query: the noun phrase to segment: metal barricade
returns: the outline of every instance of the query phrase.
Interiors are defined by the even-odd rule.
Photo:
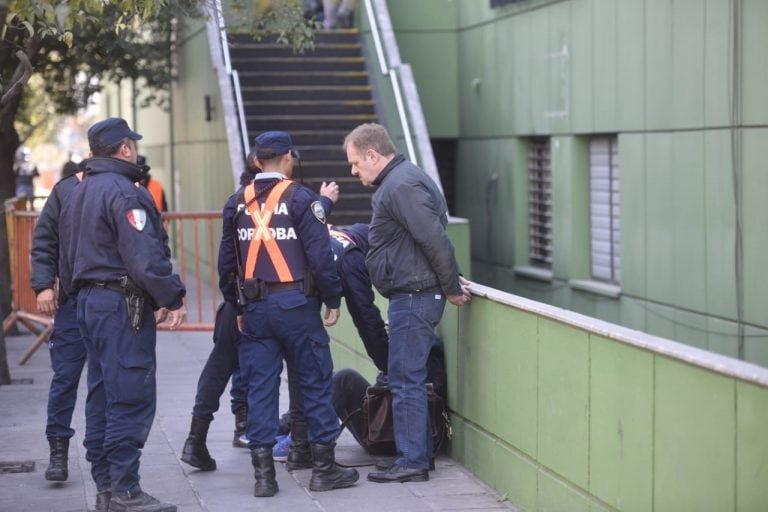
[[[165,212],[163,217],[170,239],[175,271],[179,273],[187,289],[185,300],[188,312],[187,322],[176,330],[212,331],[217,307],[220,299],[216,261],[220,235],[221,211],[208,212]],[[31,263],[30,256],[34,228],[40,212],[17,209],[17,203],[15,199],[6,201],[5,208],[11,266],[12,312],[3,322],[4,332],[8,333],[17,321],[38,337],[21,357],[19,364],[23,365],[48,338],[53,328],[53,319],[37,313],[35,292],[30,288]],[[161,324],[159,329],[167,329]]]
[[[207,331],[212,329],[216,310],[220,297],[216,265],[220,228],[222,215],[220,211],[204,211],[202,212],[164,212],[163,218],[172,241],[172,250],[177,269],[187,289],[186,302],[188,316],[187,321],[175,330]],[[167,329],[162,324],[158,328]]]
[[[3,329],[6,334],[19,322],[38,337],[22,356],[19,364],[24,364],[39,347],[47,341],[53,328],[53,318],[36,313],[36,296],[30,285],[31,263],[30,259],[33,231],[39,215],[38,211],[22,209],[27,205],[26,201],[21,202],[13,198],[5,202],[6,223],[8,236],[11,274],[12,311],[3,321]]]

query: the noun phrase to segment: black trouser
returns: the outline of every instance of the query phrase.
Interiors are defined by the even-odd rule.
[[[214,329],[214,346],[202,371],[199,378],[193,411],[193,416],[202,420],[211,421],[215,412],[219,409],[219,401],[231,376],[232,380],[232,411],[234,412],[238,407],[247,405],[247,390],[239,377],[239,368],[238,347],[240,336],[240,332],[237,327],[237,307],[233,304],[224,301],[217,310]]]
[[[339,418],[343,421],[348,418],[350,414],[355,413],[350,419],[346,425],[346,427],[360,445],[364,447],[364,445],[361,441],[362,425],[362,415],[360,410],[367,389],[370,385],[366,379],[359,373],[352,369],[343,369],[333,374],[333,406]]]

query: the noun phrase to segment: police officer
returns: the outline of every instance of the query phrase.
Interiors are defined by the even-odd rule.
[[[382,374],[386,374],[387,370],[389,343],[387,331],[379,309],[376,305],[370,277],[365,264],[365,257],[368,250],[368,224],[357,223],[350,226],[334,226],[330,228],[332,247],[342,283],[343,294],[347,308],[368,355]]]
[[[61,290],[57,298],[55,286],[58,273],[59,237],[59,216],[62,205],[74,187],[79,183],[82,173],[78,171],[77,164],[68,161],[64,168],[63,177],[53,188],[36,223],[32,241],[31,256],[32,270],[30,283],[37,296],[37,308],[43,314],[55,317],[53,330],[49,340],[49,353],[53,372],[48,399],[46,434],[50,448],[50,462],[45,474],[46,481],[66,481],[68,477],[68,451],[70,438],[75,434],[70,425],[77,396],[77,390],[86,358],[86,351],[76,317],[76,301]]]
[[[136,165],[138,133],[131,130],[124,119],[110,118],[92,125],[87,134],[93,158],[89,159],[83,181],[73,189],[60,217],[60,278],[66,294],[77,297],[77,316],[88,354],[88,397],[86,403],[86,431],[84,444],[97,490],[111,512],[173,512],[177,506],[162,503],[143,491],[139,483],[139,459],[154,418],[156,406],[156,322],[165,320],[172,330],[186,319],[186,309],[183,303],[185,289],[178,275],[172,272],[168,240],[159,215],[148,193],[135,185],[142,177],[142,169]]]
[[[232,384],[230,388],[232,411],[235,416],[235,428],[233,446],[247,448],[247,439],[245,435],[247,420],[247,387],[239,367],[238,351],[240,334],[237,324],[237,303],[224,301],[218,306],[214,324],[214,346],[199,377],[190,430],[182,450],[181,460],[186,463],[203,471],[211,471],[216,469],[216,461],[211,457],[206,444],[209,427],[219,406],[219,400],[231,375]],[[248,156],[245,163],[245,170],[240,177],[240,186],[232,199],[236,200],[237,195],[243,193],[244,188],[252,183],[255,176],[261,171],[257,165],[255,147]],[[333,202],[338,198],[338,187],[334,181],[328,184],[324,182],[320,190],[320,199],[326,215],[330,214]],[[300,389],[294,371],[290,368],[289,375],[292,404],[301,400]],[[311,467],[311,455],[306,456],[302,453],[299,461],[300,467]],[[236,273],[222,274],[221,279],[224,287],[236,278]],[[309,466],[305,466],[305,461],[309,461]],[[303,431],[306,437],[306,427]],[[310,451],[307,444],[306,451]]]
[[[241,195],[228,201],[223,213],[223,233],[219,256],[219,276],[237,272],[241,282],[243,313],[240,358],[241,369],[249,381],[247,431],[255,477],[254,496],[273,496],[278,491],[272,451],[278,429],[278,396],[283,357],[296,368],[303,396],[313,463],[310,491],[325,491],[352,485],[360,478],[356,470],[339,468],[335,463],[335,440],[339,431],[338,419],[331,404],[331,385],[332,363],[329,347],[330,338],[324,328],[320,312],[321,302],[326,304],[325,319],[328,326],[338,321],[341,290],[340,280],[334,266],[324,211],[317,195],[309,189],[290,180],[293,173],[293,158],[298,156],[288,133],[264,132],[256,138],[257,156],[262,171]],[[237,285],[223,286],[225,300],[236,301]]]

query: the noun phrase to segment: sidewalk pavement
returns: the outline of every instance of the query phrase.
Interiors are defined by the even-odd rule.
[[[427,483],[378,484],[365,481],[372,466],[357,468],[361,475],[359,482],[352,488],[316,493],[308,490],[311,469],[288,473],[280,462],[276,464],[279,493],[271,498],[253,498],[253,473],[248,450],[232,447],[234,420],[229,408],[228,392],[224,397],[208,437],[208,446],[219,467],[215,472],[199,472],[178,459],[188,431],[199,374],[212,346],[211,333],[168,331],[158,333],[158,404],[156,418],[141,459],[141,484],[144,490],[162,501],[177,504],[180,512],[233,512],[245,510],[306,512],[313,511],[405,511],[516,510],[507,503],[497,501],[495,492],[473,476],[457,462],[445,456],[439,457]],[[46,347],[42,347],[23,367],[16,362],[35,337],[28,334],[6,338],[11,376],[15,383],[0,388],[0,463],[34,461],[34,471],[21,473],[0,473],[0,512],[79,512],[94,509],[96,492],[82,445],[84,432],[85,370],[82,378],[73,423],[76,433],[70,444],[69,478],[67,482],[53,483],[43,479],[48,463],[48,447],[45,436],[47,393],[52,373]],[[345,430],[337,445],[337,460],[346,464],[374,462]],[[283,379],[281,391],[281,412],[287,410],[287,388]]]

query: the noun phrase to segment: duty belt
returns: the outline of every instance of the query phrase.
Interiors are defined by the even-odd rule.
[[[126,285],[120,280],[115,281],[87,281],[83,287],[89,287],[87,286],[109,289],[124,294],[126,293]]]
[[[127,276],[125,276],[118,280],[108,281],[87,281],[84,286],[88,286],[107,289],[115,291],[123,295],[126,305],[129,320],[134,330],[138,332],[142,327],[144,319],[144,315],[145,295],[142,289],[133,284]]]
[[[288,282],[277,282],[269,283],[255,279],[247,279],[242,285],[243,298],[245,302],[249,303],[266,299],[269,293],[292,290],[297,290],[305,293],[305,284],[304,280],[300,280]]]

